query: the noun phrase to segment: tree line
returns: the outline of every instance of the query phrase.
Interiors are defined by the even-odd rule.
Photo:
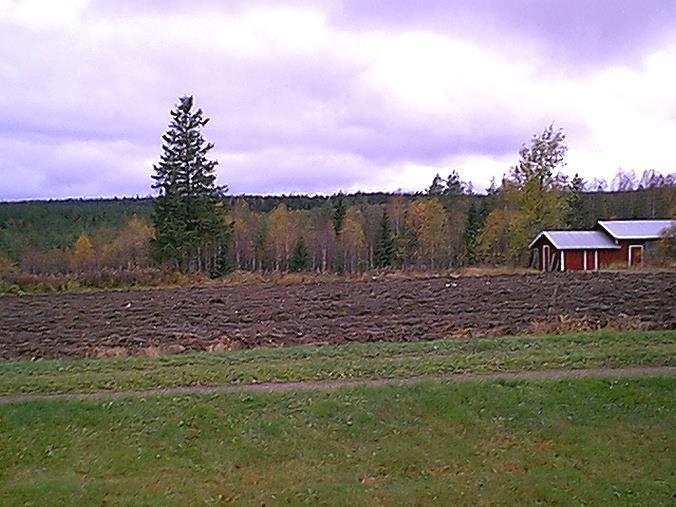
[[[675,215],[676,177],[653,171],[619,173],[610,183],[562,175],[566,151],[564,132],[549,125],[520,149],[518,162],[498,183],[494,181],[485,194],[479,194],[453,170],[447,177],[436,176],[426,191],[414,194],[363,194],[324,196],[226,196],[227,188],[215,185],[215,162],[208,155],[213,146],[202,136],[202,129],[208,121],[201,109],[195,109],[192,97],[183,97],[171,113],[171,122],[163,140],[161,159],[154,167],[153,188],[159,193],[155,199],[138,199],[33,203],[7,203],[0,206],[0,264],[37,274],[82,272],[102,269],[131,270],[162,266],[183,272],[204,273],[216,277],[233,270],[338,272],[351,273],[374,269],[440,270],[478,264],[527,265],[529,241],[542,229],[587,229],[599,219],[671,217]]]
[[[519,234],[519,217],[529,217],[529,208],[519,211],[507,189],[488,195],[390,195],[383,204],[374,204],[365,199],[336,195],[319,206],[308,209],[294,209],[282,202],[267,212],[256,209],[256,200],[243,197],[232,199],[223,220],[232,228],[222,270],[349,272],[389,267],[400,269],[435,270],[487,263],[498,264],[527,263],[527,249],[512,239],[512,234]],[[104,269],[128,270],[157,266],[150,247],[154,232],[149,213],[126,217],[120,209],[120,216],[127,220],[118,226],[97,225],[79,233],[77,226],[72,226],[68,234],[73,238],[69,245],[43,249],[31,245],[31,236],[25,236],[23,242],[29,246],[11,256],[5,250],[0,255],[24,271],[32,273],[68,273]],[[563,228],[587,228],[600,218],[646,218],[663,217],[673,213],[674,187],[661,187],[618,193],[593,193],[569,191],[563,193],[572,211],[566,214]],[[551,216],[544,214],[541,222],[519,236],[524,243],[532,239],[531,230],[551,224]],[[24,229],[24,236],[30,231],[41,237],[40,230],[29,226]],[[45,203],[45,215],[53,204]]]

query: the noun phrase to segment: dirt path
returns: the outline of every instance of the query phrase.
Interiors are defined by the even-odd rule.
[[[77,400],[107,400],[127,398],[139,398],[159,396],[253,392],[264,392],[321,391],[330,391],[342,388],[367,387],[390,385],[405,385],[434,382],[466,383],[471,382],[505,380],[546,380],[590,378],[663,376],[676,376],[676,367],[672,366],[659,367],[598,368],[592,369],[503,372],[480,374],[456,374],[440,377],[420,377],[369,379],[320,382],[306,381],[251,384],[229,384],[213,386],[185,386],[140,390],[106,391],[86,393],[33,394],[21,395],[0,395],[0,405],[36,401]]]

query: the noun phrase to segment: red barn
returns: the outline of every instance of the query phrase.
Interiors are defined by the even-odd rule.
[[[663,237],[668,229],[676,226],[676,220],[625,220],[621,221],[599,221],[596,230],[588,231],[542,231],[529,246],[533,252],[534,263],[541,271],[568,270],[577,270],[592,271],[611,266],[622,266],[631,267],[641,265],[645,256],[645,248],[647,243],[655,241]]]

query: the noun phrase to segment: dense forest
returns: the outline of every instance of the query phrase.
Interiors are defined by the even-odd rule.
[[[528,219],[529,227],[520,243],[511,244],[519,233],[510,217],[509,180],[481,195],[472,194],[453,172],[447,179],[437,178],[425,192],[409,194],[366,193],[326,196],[230,196],[225,198],[226,220],[231,229],[227,270],[343,272],[357,272],[380,267],[438,270],[482,263],[527,265],[528,257],[523,245],[541,225],[537,219]],[[43,201],[0,203],[0,265],[33,274],[64,274],[106,269],[115,270],[145,269],[153,265],[149,252],[149,243],[153,235],[152,220],[153,198]],[[607,187],[598,182],[588,183],[579,178],[567,181],[560,188],[559,222],[563,228],[590,228],[599,219],[660,218],[674,216],[676,199],[675,177],[647,171],[640,178],[631,173],[620,173]],[[534,214],[543,215],[545,205],[535,200]],[[522,202],[513,212],[520,212],[527,207]]]

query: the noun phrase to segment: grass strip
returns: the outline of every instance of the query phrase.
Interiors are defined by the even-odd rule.
[[[201,353],[149,358],[138,357],[118,359],[25,361],[0,363],[0,394],[58,393],[142,389],[182,386],[295,381],[414,377],[419,376],[440,376],[455,373],[479,373],[555,369],[614,368],[634,366],[676,366],[676,330],[660,331],[601,332],[537,337],[530,336],[459,340],[447,340],[411,343],[375,343],[317,347],[305,346],[274,349],[257,349],[218,353]]]
[[[589,379],[452,384],[434,383],[339,390],[334,392],[254,393],[165,397],[108,401],[65,401],[33,402],[0,407],[0,504],[5,505],[562,505],[669,505],[674,491],[673,459],[676,449],[675,378],[646,378],[638,379]]]

